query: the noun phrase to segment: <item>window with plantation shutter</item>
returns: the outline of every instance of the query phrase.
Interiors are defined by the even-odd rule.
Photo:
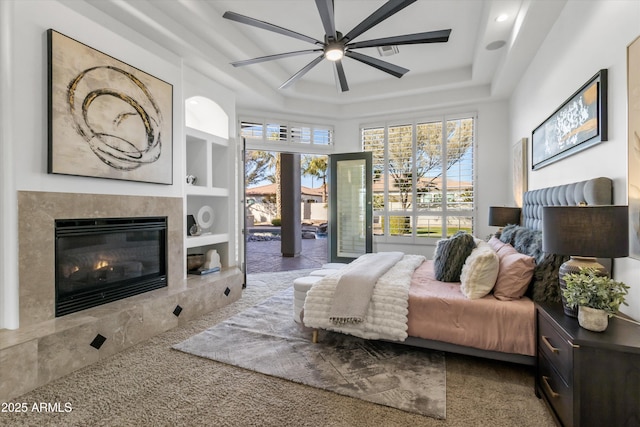
[[[264,134],[263,131],[263,127],[262,123],[246,122],[241,122],[241,130],[240,132],[242,137],[249,139],[262,139]]]
[[[311,144],[311,128],[307,126],[292,125],[291,128],[290,141],[296,143],[300,143]]]
[[[287,141],[288,138],[287,127],[286,125],[276,124],[266,124],[266,139],[269,141]]]
[[[372,152],[373,162],[374,235],[393,237],[413,238],[450,236],[459,230],[473,231],[474,199],[474,141],[475,117],[451,118],[443,117],[436,120],[415,120],[392,125],[361,127],[361,137],[363,150]]]
[[[240,136],[257,142],[261,141],[267,144],[275,144],[317,146],[319,150],[327,151],[333,144],[334,136],[334,132],[333,128],[328,126],[283,122],[272,120],[265,121],[257,120],[240,120]]]
[[[372,151],[372,164],[373,216],[373,235],[384,235],[383,226],[383,220],[379,215],[385,208],[384,185],[383,177],[386,172],[386,162],[385,151],[386,129],[383,127],[376,127],[361,130],[361,136],[363,147],[367,147],[365,151]]]
[[[323,145],[328,146],[333,144],[333,130],[328,128],[315,127],[312,134],[313,138],[312,143],[318,145]]]

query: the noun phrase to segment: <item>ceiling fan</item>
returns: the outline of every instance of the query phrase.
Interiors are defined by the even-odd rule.
[[[313,53],[321,54],[297,72],[281,85],[279,89],[286,89],[324,59],[335,62],[336,82],[342,92],[349,90],[343,66],[341,61],[345,56],[361,62],[399,78],[410,70],[355,51],[363,48],[432,43],[440,43],[448,41],[451,29],[418,33],[354,42],[353,40],[371,28],[418,0],[390,0],[344,35],[335,29],[334,8],[334,0],[315,0],[325,32],[324,42],[294,31],[230,11],[224,12],[223,17],[235,21],[308,42],[317,46],[316,48],[289,52],[265,56],[230,63],[235,67],[247,65],[289,57]]]

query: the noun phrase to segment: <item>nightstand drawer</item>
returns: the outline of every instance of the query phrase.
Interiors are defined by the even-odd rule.
[[[566,383],[570,385],[572,376],[571,371],[573,365],[572,361],[573,355],[573,347],[568,338],[566,337],[550,324],[544,316],[538,315],[538,353],[542,352],[550,363],[558,372]]]
[[[544,354],[538,354],[538,373],[539,377],[537,380],[542,393],[547,397],[547,400],[564,426],[573,426],[573,392],[572,387],[566,384],[560,376],[553,368],[550,363],[546,358]]]

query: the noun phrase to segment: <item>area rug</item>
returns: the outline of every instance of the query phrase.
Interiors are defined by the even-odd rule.
[[[314,344],[310,341],[311,331],[293,321],[293,289],[291,287],[225,321],[172,347],[187,353],[281,378],[371,402],[439,419],[446,419],[446,377],[444,353],[381,341],[368,341],[359,338],[327,331],[320,331],[320,343]]]

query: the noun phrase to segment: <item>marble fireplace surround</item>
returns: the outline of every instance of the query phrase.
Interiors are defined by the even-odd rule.
[[[237,267],[230,267],[211,275],[185,277],[183,198],[86,194],[20,191],[18,195],[19,233],[19,328],[15,330],[0,329],[0,401],[6,401],[125,349],[239,299],[242,295],[243,275]],[[55,317],[55,290],[54,269],[55,219],[125,217],[135,216],[167,216],[167,287],[154,290],[60,317]]]
[[[55,219],[107,218],[147,216],[167,216],[167,255],[168,287],[181,286],[184,268],[183,224],[182,217],[183,204],[181,198],[62,193],[20,191],[18,195],[19,223],[19,272],[20,328],[55,318],[55,274],[54,270],[55,234]]]

